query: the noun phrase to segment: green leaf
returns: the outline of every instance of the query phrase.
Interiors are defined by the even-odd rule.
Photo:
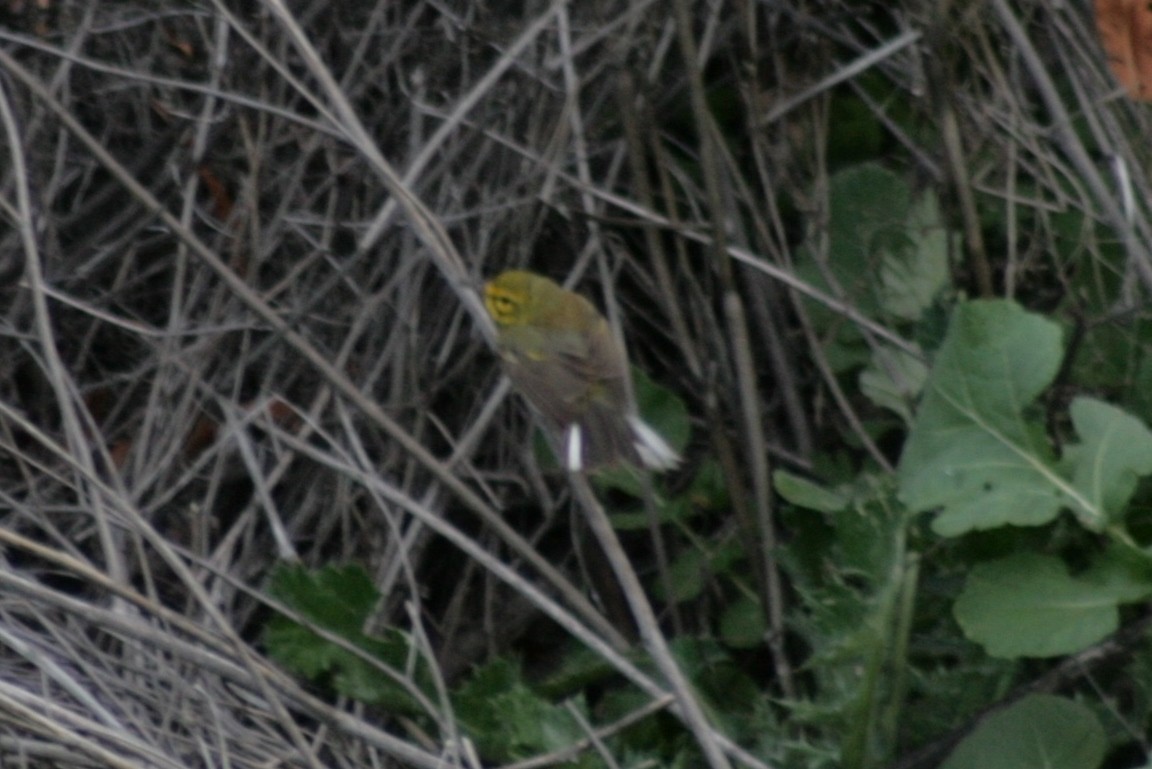
[[[1023,767],[1042,767],[1046,769],[1095,769],[1101,765],[1107,746],[1106,735],[1099,721],[1090,709],[1071,700],[1049,695],[1030,695],[1007,708],[985,717],[977,728],[961,742],[944,763],[941,769],[1019,769]]]
[[[1041,427],[1024,416],[1027,408],[1053,379],[1061,360],[1061,331],[1054,323],[1029,313],[1010,301],[980,301],[958,306],[929,378],[916,422],[903,451],[898,472],[901,499],[913,512],[942,508],[933,528],[945,536],[1007,524],[1038,525],[1052,520],[1060,510],[1068,484],[1061,478]]]
[[[682,496],[671,499],[665,499],[658,496],[654,498],[656,522],[660,525],[689,520],[696,512],[690,500]],[[613,527],[618,531],[648,530],[650,523],[648,510],[640,509],[638,510],[626,510],[621,512],[609,511],[609,517]],[[613,489],[622,490],[618,485],[613,484]]]
[[[733,648],[753,648],[763,643],[767,633],[767,624],[760,602],[745,596],[725,608],[720,619],[719,632],[724,643]]]
[[[1089,398],[1078,398],[1071,404],[1071,417],[1077,432],[1083,439],[1082,443],[1067,450],[1066,459],[1073,468],[1072,476],[1076,494],[1069,496],[1069,503],[1082,519],[1099,529],[1106,522],[1100,518],[1116,519],[1123,513],[1135,489],[1139,476],[1152,473],[1152,434],[1139,420],[1108,404]]]
[[[389,628],[370,636],[361,631],[380,596],[365,571],[357,565],[327,567],[316,572],[297,565],[280,565],[272,572],[268,592],[313,626],[343,640],[362,654],[322,636],[306,625],[283,616],[272,617],[265,629],[264,640],[270,656],[287,668],[308,679],[327,682],[339,693],[357,700],[411,713],[422,712],[414,691],[433,692],[429,668],[414,651],[410,638],[400,630]]]
[[[551,699],[563,699],[588,688],[601,688],[618,673],[616,669],[596,652],[586,647],[578,645],[567,650],[557,661],[557,668],[548,673],[547,677],[536,684],[542,696]]]
[[[901,499],[915,512],[941,508],[933,528],[945,537],[1003,525],[1039,525],[1049,522],[1066,506],[1087,526],[1099,531],[1123,516],[1140,476],[1152,474],[1152,434],[1138,419],[1104,402],[1080,397],[1071,406],[1071,420],[1082,442],[1069,446],[1060,462],[1054,457],[1038,419],[1028,417],[1031,403],[1050,383],[1061,361],[1061,334],[1058,326],[1007,301],[980,301],[958,307],[925,388],[923,401],[901,457],[898,475]]]
[[[855,95],[838,90],[828,104],[830,113],[828,121],[827,151],[830,164],[837,165],[866,158],[874,158],[881,154],[883,141],[886,131],[870,105]]]
[[[639,368],[632,367],[633,381],[637,408],[640,415],[648,423],[677,451],[683,451],[690,436],[691,426],[687,408],[683,401],[670,390],[658,384]]]
[[[822,486],[785,470],[778,470],[773,473],[773,480],[776,491],[787,501],[799,507],[828,513],[838,511],[847,507],[851,501],[850,497]]]
[[[331,566],[315,571],[310,571],[298,565],[280,564],[273,569],[268,587],[269,594],[290,607],[306,619],[344,637],[358,634],[380,597],[368,574],[359,565]]]
[[[962,593],[954,606],[954,613],[966,636],[983,645],[988,654],[999,657],[1049,657],[1077,652],[1097,642],[1116,630],[1119,620],[1118,603],[1132,598],[1131,585],[1088,582],[1071,577],[1062,561],[1053,557],[1035,554],[1017,554],[995,561],[978,564],[970,573]]]
[[[880,304],[886,312],[903,319],[916,320],[934,301],[938,293],[948,284],[950,243],[954,238],[944,226],[935,194],[925,190],[909,208],[902,223],[905,236],[886,255],[881,264],[880,273]]]
[[[656,592],[662,600],[679,603],[696,598],[703,590],[711,577],[712,570],[709,557],[699,549],[693,548],[681,552],[669,566],[669,578],[674,592],[672,596],[663,596],[662,581],[656,583]]]
[[[464,725],[487,761],[504,762],[524,759],[567,747],[584,736],[579,724],[569,712],[539,696],[524,683],[518,666],[505,659],[497,659],[476,671],[455,693],[454,702],[457,716]],[[583,710],[582,703],[577,702],[577,707]]]
[[[1152,322],[1152,318],[1135,316],[1120,324],[1090,324],[1085,328],[1069,378],[1085,391],[1105,391],[1117,394],[1127,409],[1145,421],[1152,420]]]
[[[1121,603],[1141,601],[1152,595],[1152,562],[1142,554],[1123,546],[1115,545],[1100,553],[1093,562],[1079,577],[1084,583],[1092,585],[1113,596]]]
[[[862,393],[877,405],[888,409],[899,415],[907,425],[913,422],[911,405],[920,394],[928,375],[928,368],[921,357],[888,346],[879,346],[874,349],[872,359],[868,367],[861,372],[859,380]]]
[[[866,315],[886,314],[901,319],[917,319],[947,284],[949,278],[948,259],[952,236],[945,227],[935,196],[930,191],[915,197],[906,179],[876,163],[862,163],[839,171],[830,179],[827,262],[817,266],[815,254],[809,252],[797,267],[802,278],[825,290],[841,296]],[[817,318],[829,317],[817,309]]]

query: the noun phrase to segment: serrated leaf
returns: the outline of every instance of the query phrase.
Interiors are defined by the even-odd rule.
[[[1023,767],[1042,767],[1046,769],[1097,769],[1103,760],[1107,746],[1106,733],[1092,710],[1071,700],[1049,695],[1040,694],[1027,696],[1009,707],[985,717],[971,734],[965,737],[944,763],[941,769],[1019,769]]]
[[[864,314],[873,315],[879,311],[879,282],[877,278],[885,248],[899,232],[908,208],[909,189],[907,183],[900,177],[875,163],[862,163],[839,171],[829,180],[828,244],[826,261],[820,266],[814,253],[807,252],[797,267],[799,275],[807,282],[842,295]],[[814,306],[814,315],[817,319],[828,317],[819,306]]]
[[[432,692],[429,669],[418,655],[414,655],[410,638],[398,629],[386,628],[371,636],[361,631],[380,596],[365,571],[357,565],[326,567],[315,572],[298,565],[280,565],[273,572],[267,591],[312,625],[337,637],[364,653],[367,658],[344,646],[320,635],[310,627],[283,616],[275,616],[265,628],[264,641],[270,656],[289,669],[311,680],[325,680],[338,692],[359,701],[385,706],[401,712],[419,712],[420,708],[409,686]],[[382,672],[381,666],[396,671],[395,677]]]
[[[821,270],[811,253],[798,264],[799,275],[807,281],[845,297],[856,308],[868,316],[882,313],[902,319],[917,319],[930,305],[949,279],[948,260],[951,235],[944,225],[935,196],[929,191],[915,197],[906,179],[876,163],[861,163],[844,169],[833,175],[829,183],[829,218],[827,260]]]
[[[456,715],[465,726],[486,760],[502,762],[513,761],[569,747],[584,735],[579,724],[570,713],[536,694],[524,682],[518,666],[505,659],[498,659],[477,670],[455,693]]]
[[[957,308],[926,385],[915,424],[902,454],[898,471],[900,497],[912,512],[942,509],[933,526],[945,536],[1007,524],[1038,525],[1052,520],[1059,512],[1069,485],[1061,478],[1041,427],[1024,416],[1027,408],[1050,383],[1061,361],[1061,330],[1053,323],[1023,310],[1011,301],[976,301]]]
[[[920,394],[928,375],[928,367],[922,358],[890,347],[879,346],[874,349],[872,359],[868,367],[861,372],[859,381],[862,393],[877,405],[890,410],[899,415],[906,424],[911,424],[913,420],[911,405]]]
[[[551,699],[562,699],[582,690],[595,687],[617,674],[615,668],[597,653],[587,647],[578,646],[570,650],[557,661],[558,668],[550,672],[545,680],[536,683],[542,695]]]
[[[330,644],[317,644],[317,635],[304,626],[283,617],[276,616],[269,622],[264,631],[264,642],[271,657],[287,668],[308,679],[315,680],[332,669],[337,659],[344,654],[344,651]]]
[[[1127,586],[1092,583],[1073,578],[1058,558],[1036,554],[1016,554],[1000,560],[979,564],[970,572],[962,593],[954,606],[954,614],[967,637],[983,646],[990,655],[998,657],[1049,657],[1077,652],[1097,642],[1116,630],[1119,621],[1118,604],[1131,596]]]
[[[379,594],[367,573],[359,565],[329,566],[314,572],[297,565],[280,564],[272,571],[268,587],[268,593],[290,607],[305,618],[336,633],[343,635],[358,633],[378,600]]]
[[[931,305],[940,291],[947,285],[949,278],[950,233],[944,226],[935,195],[926,190],[910,207],[903,222],[905,239],[893,245],[884,256],[880,268],[880,304],[885,311],[900,318],[915,320]]]
[[[839,547],[837,558],[838,567],[845,573],[866,576],[869,581],[880,584],[890,577],[894,566],[903,560],[902,548],[898,545],[905,539],[902,533],[906,526],[906,511],[892,501],[879,498],[858,503],[833,514],[832,521]]]

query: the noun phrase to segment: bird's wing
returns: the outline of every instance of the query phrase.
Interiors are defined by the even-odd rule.
[[[606,324],[601,322],[589,333],[550,332],[546,342],[519,339],[516,344],[507,344],[502,351],[506,371],[513,383],[538,411],[559,426],[570,424],[587,409],[589,401],[617,405],[622,409],[626,398],[624,357]]]

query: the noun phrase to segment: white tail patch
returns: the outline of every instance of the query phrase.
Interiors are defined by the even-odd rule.
[[[634,447],[643,464],[650,469],[661,470],[668,470],[673,468],[680,462],[681,458],[677,452],[652,428],[638,417],[629,415],[628,420],[634,436]]]
[[[583,432],[578,424],[571,424],[568,428],[565,434],[565,452],[567,469],[572,472],[580,472],[583,468]]]

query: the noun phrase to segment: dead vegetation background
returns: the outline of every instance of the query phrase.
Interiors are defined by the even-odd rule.
[[[973,190],[1001,195],[1005,208],[1075,206],[1110,225],[1129,250],[1132,296],[1149,288],[1147,206],[1146,150],[1128,138],[1152,135],[1146,112],[1122,98],[1109,77],[1083,7],[1037,0],[959,5],[940,16],[934,3],[519,2],[114,2],[5,0],[0,6],[0,301],[0,541],[0,755],[5,766],[433,766],[469,762],[449,728],[422,738],[375,713],[318,697],[264,659],[258,632],[271,612],[260,586],[275,561],[367,563],[386,598],[379,621],[416,629],[449,680],[486,655],[518,645],[547,659],[558,616],[604,639],[613,631],[586,600],[567,534],[571,502],[566,486],[537,467],[526,412],[500,385],[475,289],[484,277],[519,264],[578,283],[619,319],[639,365],[685,400],[696,424],[687,462],[718,456],[734,503],[753,522],[768,514],[770,456],[803,469],[821,443],[855,433],[863,453],[888,466],[894,453],[858,429],[857,403],[835,378],[795,298],[809,289],[792,274],[791,249],[821,230],[835,89],[852,92],[887,124],[913,178],[947,196],[953,220],[969,234],[956,268],[970,294],[1011,294],[1042,261],[1045,232],[1011,257],[981,239],[971,211]],[[707,602],[678,617],[682,631],[708,630]],[[1022,174],[1041,183],[1040,199],[1015,195]],[[910,112],[925,131],[912,135],[887,115]],[[1091,135],[1070,131],[1069,115],[1090,115]],[[820,298],[852,323],[862,321],[832,295]],[[643,537],[631,543],[638,562],[652,560]],[[792,663],[775,648],[779,687]],[[556,600],[543,622],[540,595]],[[763,590],[779,578],[764,564]],[[1058,275],[1039,281],[1059,295]],[[1124,168],[1127,188],[1107,169]]]

